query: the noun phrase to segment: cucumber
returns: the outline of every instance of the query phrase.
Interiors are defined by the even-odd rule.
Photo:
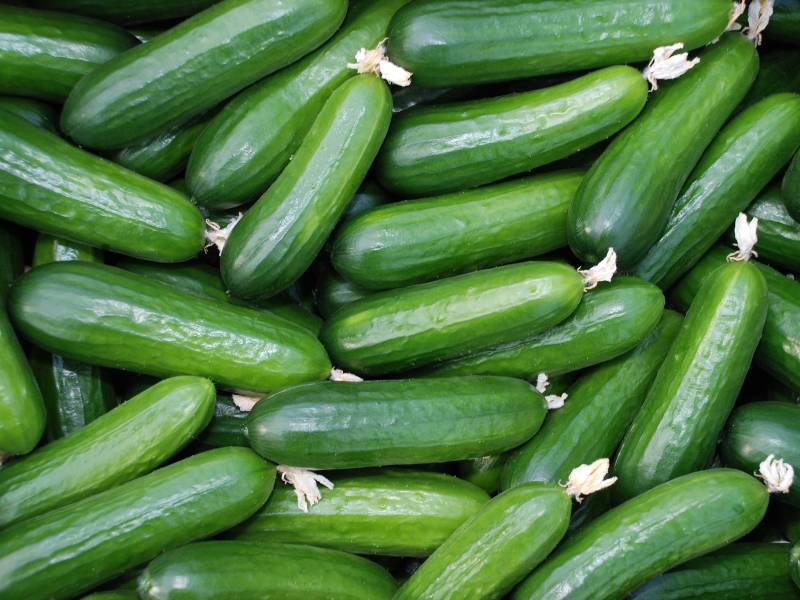
[[[800,219],[800,152],[797,153],[792,161],[784,176],[782,184],[782,194],[787,210],[793,218]]]
[[[632,351],[612,361],[600,365],[579,379],[568,390],[569,396],[564,406],[548,416],[540,432],[529,441],[511,453],[503,470],[501,482],[504,490],[514,488],[526,482],[534,481],[555,483],[567,480],[571,469],[580,464],[588,464],[600,457],[610,456],[617,447],[640,408],[650,386],[681,326],[681,317],[676,313],[666,310],[655,329]]]
[[[247,428],[250,445],[261,455],[275,462],[299,467],[330,469],[445,462],[486,455],[510,449],[528,440],[540,427],[547,409],[544,399],[529,383],[509,378],[491,377],[371,381],[361,383],[325,382],[292,387],[274,394],[257,404],[249,415]]]
[[[769,29],[765,34],[768,40],[773,40],[778,41],[796,46],[800,46],[800,0],[775,0],[774,7],[774,11],[770,20]]]
[[[714,552],[693,560],[653,579],[630,595],[631,600],[688,600],[698,598],[710,600],[743,600],[756,597],[778,600],[790,600],[800,598],[800,591],[794,585],[789,576],[789,544],[735,543]]]
[[[600,516],[576,532],[527,577],[511,596],[515,600],[547,599],[602,600],[624,597],[652,577],[683,562],[721,547],[746,534],[760,522],[767,509],[768,495],[764,486],[751,476],[730,469],[715,469],[690,474],[658,486]]]
[[[282,291],[297,280],[309,268],[364,179],[385,137],[391,117],[391,96],[385,83],[374,75],[366,74],[349,79],[333,92],[323,106],[291,162],[265,193],[246,213],[232,231],[220,259],[223,280],[233,295],[245,298],[270,297]]]
[[[223,385],[243,390],[268,391],[294,384],[327,377],[331,367],[325,351],[313,335],[278,317],[175,290],[141,276],[112,267],[82,262],[62,262],[40,266],[26,274],[12,289],[9,299],[10,311],[21,333],[46,350],[93,364],[125,369],[161,377],[182,374],[205,376]]]
[[[318,46],[335,32],[345,15],[347,0],[298,0],[288,3],[271,0],[223,0],[150,41],[126,52],[93,71],[75,87],[68,98],[61,116],[61,129],[80,144],[99,149],[118,149],[170,127],[179,125],[206,111],[250,84],[298,59]]]
[[[342,307],[367,297],[371,292],[364,290],[343,279],[328,265],[321,265],[318,269],[315,292],[314,291],[316,305],[319,312],[326,319]]]
[[[10,224],[0,221],[0,305],[5,298],[8,289],[15,279],[23,273],[24,267],[24,262],[22,240],[18,228]]]
[[[774,94],[756,103],[743,111],[723,128],[707,149],[687,181],[671,212],[668,222],[660,237],[634,269],[635,274],[664,288],[668,288],[709,250],[735,219],[791,158],[800,145],[800,94]]]
[[[390,19],[407,0],[373,0],[353,4],[341,29],[333,38],[315,52],[271,77],[260,82],[230,101],[211,123],[197,142],[187,169],[187,182],[198,204],[219,208],[239,205],[262,194],[278,176],[298,149],[327,98],[345,81],[357,73],[348,67],[360,48],[373,48],[383,39]]]
[[[238,409],[229,396],[217,396],[214,414],[209,424],[197,440],[202,444],[209,447],[240,446],[248,447],[249,445],[246,435],[246,421],[247,413]]]
[[[16,115],[24,119],[30,123],[48,130],[53,133],[58,134],[57,124],[58,120],[58,112],[50,105],[40,101],[26,98],[22,98],[10,96],[2,96],[0,99],[0,108]]]
[[[335,550],[308,546],[268,543],[258,545],[232,541],[212,541],[193,544],[165,553],[150,563],[139,579],[139,597],[146,600],[192,600],[228,598],[258,598],[264,600],[283,600],[289,598],[361,598],[373,600],[391,600],[396,589],[396,582],[384,568],[366,559]]]
[[[4,5],[0,5],[0,89],[6,94],[30,97],[58,103],[63,102],[77,82],[85,75],[138,43],[134,37],[122,29],[110,24],[84,17]]]
[[[794,50],[785,49],[761,53],[759,71],[754,82],[744,99],[736,110],[741,110],[770,95],[783,92],[800,93],[800,71],[796,67],[800,59],[800,50]]]
[[[246,448],[221,448],[195,455],[136,479],[71,504],[10,526],[0,531],[0,594],[6,600],[27,600],[71,598],[152,558],[164,551],[222,531],[247,518],[267,500],[274,482],[275,469]]]
[[[204,226],[201,214],[183,195],[169,188],[74,147],[57,136],[5,111],[0,111],[0,145],[4,150],[4,159],[0,164],[0,217],[48,234],[104,249],[161,262],[182,261],[196,255],[202,247]]]
[[[451,476],[437,473],[403,470],[378,470],[373,472],[332,478],[336,487],[324,493],[324,499],[306,514],[297,507],[297,499],[292,487],[280,487],[274,491],[267,503],[250,519],[231,531],[235,539],[261,544],[279,542],[327,547],[360,554],[391,556],[427,557],[446,540],[456,528],[489,501],[487,494],[475,486]]]
[[[479,487],[491,495],[496,494],[499,490],[502,470],[507,458],[507,454],[495,454],[482,457],[464,460],[456,463],[457,471],[459,477]],[[548,391],[552,390],[552,384]]]
[[[552,376],[574,371],[613,359],[632,349],[656,326],[663,312],[664,298],[656,286],[632,277],[619,277],[584,295],[577,309],[568,319],[541,333],[522,340],[517,340],[438,365],[426,370],[426,374],[441,376],[473,374],[505,375],[534,380],[541,371]]]
[[[139,600],[138,592],[127,590],[114,590],[110,591],[96,592],[86,596],[84,596],[82,600]]]
[[[800,272],[800,222],[796,221],[788,212],[781,196],[780,186],[774,185],[765,189],[763,193],[746,209],[748,217],[758,217],[758,248],[759,258],[780,268],[784,268],[796,272]],[[731,231],[727,237],[732,241]]]
[[[215,394],[213,385],[206,379],[184,376],[163,380],[68,436],[43,446],[31,454],[15,461],[0,471],[0,528],[69,504],[131,480],[150,471],[164,462],[183,447],[208,424],[212,416]]]
[[[701,62],[674,82],[665,82],[635,123],[614,139],[585,176],[569,211],[567,231],[570,247],[581,260],[593,263],[604,256],[608,247],[616,249],[619,267],[626,268],[634,265],[643,257],[667,224],[672,206],[685,182],[706,148],[750,87],[758,70],[758,55],[751,42],[737,32],[722,36],[721,41],[700,53]]]
[[[473,84],[576,71],[649,60],[654,48],[682,41],[689,50],[705,45],[721,35],[725,29],[731,12],[731,4],[725,0],[702,0],[691,2],[679,0],[616,0],[605,2],[586,0],[561,0],[519,3],[511,0],[418,0],[399,12],[393,21],[388,34],[390,56],[393,61],[413,72],[415,85],[435,87]]]
[[[343,226],[332,245],[331,260],[337,271],[355,285],[368,289],[391,289],[533,257],[566,246],[566,213],[583,174],[575,170],[535,176],[476,189],[432,198],[395,203],[369,211]]]
[[[473,87],[449,87],[429,88],[413,85],[405,87],[400,87],[393,90],[393,113],[399,113],[420,106],[480,98],[485,88],[481,86]]]
[[[116,0],[112,3],[105,0],[26,0],[27,4],[41,8],[81,14],[124,25],[170,20],[189,16],[214,4],[219,0]]]
[[[646,102],[647,87],[640,73],[631,67],[619,66],[606,68],[553,87],[507,96],[414,109],[397,115],[377,161],[376,174],[381,184],[391,192],[406,196],[419,196],[455,191],[494,182],[558,160],[609,137],[621,129],[637,116]]]
[[[344,223],[361,215],[361,214],[375,209],[390,202],[389,196],[377,183],[370,179],[366,179],[347,206],[341,218],[340,222]]]
[[[790,565],[789,569],[791,578],[796,586],[800,588],[800,545],[795,545],[792,549],[790,553]]]
[[[627,499],[668,480],[707,467],[713,458],[718,438],[731,411],[748,371],[766,319],[768,298],[766,282],[756,266],[745,262],[730,262],[721,267],[705,282],[692,302],[679,332],[647,394],[641,409],[624,438],[616,459],[614,469],[620,480],[611,493],[615,499]]]
[[[148,27],[144,27],[140,28],[138,27],[134,29],[128,29],[128,31],[142,43],[145,43],[152,40],[154,38],[164,32],[164,29],[158,29],[160,28],[153,29]]]
[[[794,466],[795,472],[800,472],[800,405],[783,402],[755,402],[738,407],[732,415],[720,445],[720,455],[724,465],[750,472],[756,472],[761,462],[771,454]],[[788,494],[776,494],[776,499],[786,502],[800,509],[800,481],[795,481]]]
[[[361,373],[376,375],[406,370],[477,351],[514,339],[524,332],[533,335],[566,319],[577,307],[583,294],[582,277],[567,264],[552,262],[527,262],[485,270],[401,289],[377,293],[339,310],[326,321],[321,332],[321,339],[338,366]]]

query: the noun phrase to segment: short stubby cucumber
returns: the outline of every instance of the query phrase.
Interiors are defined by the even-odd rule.
[[[58,114],[54,107],[44,102],[32,99],[9,96],[0,96],[0,109],[10,112],[22,118],[32,124],[44,128],[53,133],[58,134],[57,124],[58,122]]]
[[[800,271],[800,223],[789,214],[782,199],[780,187],[774,185],[767,188],[745,211],[750,218],[758,217],[758,250],[759,258],[763,261],[796,273]],[[733,240],[732,227],[728,237]]]
[[[800,219],[800,152],[798,152],[792,161],[784,176],[781,189],[784,202],[788,211],[794,219]]]
[[[116,0],[112,3],[105,0],[25,0],[28,5],[52,10],[82,14],[118,24],[127,25],[139,23],[150,23],[186,17],[209,7],[219,0]]]

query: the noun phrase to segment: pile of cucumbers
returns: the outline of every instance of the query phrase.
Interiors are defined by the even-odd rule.
[[[0,600],[285,600],[562,600],[800,599],[800,0],[0,0]]]

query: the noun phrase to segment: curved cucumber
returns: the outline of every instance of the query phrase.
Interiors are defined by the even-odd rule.
[[[527,262],[495,268],[401,289],[377,293],[335,312],[323,327],[320,337],[338,366],[368,374],[381,374],[405,370],[481,350],[516,338],[525,332],[532,335],[562,321],[575,311],[583,294],[583,283],[579,274],[567,264],[551,262]]]
[[[800,219],[800,151],[792,161],[784,176],[781,189],[784,202],[789,213],[796,219]]]
[[[232,531],[235,539],[260,543],[279,542],[327,547],[360,554],[391,556],[428,556],[450,536],[454,530],[490,500],[487,494],[475,486],[451,476],[438,473],[394,470],[382,470],[369,473],[332,478],[335,488],[324,491],[324,499],[306,514],[298,509],[296,496],[292,487],[280,487],[274,491],[269,500],[253,517]]]
[[[368,289],[391,289],[533,257],[566,246],[566,212],[582,177],[582,172],[565,171],[541,175],[433,198],[394,203],[369,211],[344,225],[334,240],[331,250],[331,262],[339,273],[356,285]]]
[[[562,600],[606,600],[623,597],[654,576],[690,559],[717,549],[746,534],[760,522],[766,512],[768,497],[765,487],[753,477],[737,471],[725,469],[715,469],[690,474],[658,486],[600,516],[576,532],[564,543],[518,587],[512,595],[513,600]]]
[[[202,444],[209,447],[240,446],[248,447],[249,445],[246,435],[246,421],[247,413],[238,409],[229,396],[217,396],[214,413],[211,421],[197,440]]]
[[[640,73],[631,67],[619,66],[597,71],[553,87],[508,96],[413,109],[396,116],[377,162],[377,177],[387,190],[403,195],[416,196],[455,191],[494,182],[558,160],[603,140],[620,130],[637,116],[646,102],[647,87]]]
[[[318,270],[316,284],[314,293],[316,306],[319,313],[326,319],[330,318],[336,311],[345,306],[367,297],[371,292],[364,290],[343,279],[328,265],[321,265]]]
[[[0,470],[0,527],[58,508],[113,487],[147,473],[168,459],[197,435],[211,420],[215,395],[214,387],[208,380],[185,376],[165,380],[137,395],[69,436],[50,443]]]
[[[347,0],[295,0],[291,2],[276,2],[272,0],[223,0],[150,41],[125,53],[94,70],[75,87],[68,98],[61,116],[61,129],[80,144],[101,149],[117,149],[187,121],[211,108],[248,85],[296,60],[322,43],[335,32],[345,15]]]
[[[766,281],[757,268],[746,262],[724,264],[705,282],[690,306],[680,330],[648,393],[641,410],[626,434],[616,459],[614,469],[620,480],[611,492],[616,499],[627,499],[668,480],[706,467],[712,460],[719,435],[732,409],[750,365],[765,322],[768,302]]]
[[[29,5],[52,10],[77,13],[120,24],[127,25],[139,23],[149,23],[187,17],[212,5],[219,0],[116,0],[112,3],[105,0],[25,0]]]
[[[796,272],[800,272],[800,223],[789,214],[782,199],[780,187],[774,185],[766,189],[746,210],[748,217],[758,217],[758,240],[757,249],[760,259],[771,264]],[[728,237],[732,239],[732,229]]]
[[[53,133],[58,134],[57,124],[58,122],[58,112],[50,105],[40,101],[26,98],[22,98],[10,96],[2,96],[0,99],[0,108],[16,115],[22,118],[32,124],[45,129]]]
[[[800,46],[800,0],[776,0],[774,4],[774,11],[770,20],[770,24],[769,31],[764,34],[769,40],[773,40],[791,44],[795,46]]]
[[[595,263],[605,255],[607,248],[612,247],[616,250],[620,267],[630,267],[641,259],[665,227],[672,207],[684,183],[707,146],[750,87],[758,70],[758,55],[752,43],[736,32],[724,35],[719,42],[700,53],[701,62],[675,81],[664,83],[637,120],[613,141],[589,170],[570,208],[567,233],[571,249],[584,262]]]
[[[328,469],[445,462],[500,452],[514,447],[529,439],[539,429],[547,411],[543,397],[528,383],[510,378],[488,377],[369,381],[355,384],[327,382],[292,387],[274,394],[256,404],[248,419],[248,438],[252,447],[260,454],[276,462],[301,467]]]
[[[391,96],[385,83],[378,77],[368,74],[349,79],[333,92],[322,108],[291,162],[267,191],[246,213],[232,231],[220,260],[223,279],[233,295],[246,298],[269,297],[281,292],[300,277],[311,265],[365,177],[386,135],[391,117]]]
[[[289,385],[327,377],[330,364],[323,348],[313,335],[278,317],[172,289],[141,276],[112,267],[80,262],[62,262],[40,266],[26,274],[13,288],[9,300],[10,310],[20,331],[44,349],[90,363],[160,376],[187,374],[204,376],[222,384],[242,390],[269,391]]]
[[[800,93],[800,71],[796,67],[800,59],[800,49],[785,49],[766,52],[760,52],[760,64],[758,74],[750,89],[737,110],[741,110],[770,95],[785,92]]]

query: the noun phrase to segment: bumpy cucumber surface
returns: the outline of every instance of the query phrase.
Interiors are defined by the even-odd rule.
[[[748,217],[758,217],[758,240],[757,249],[760,259],[770,264],[796,272],[800,272],[800,223],[789,214],[783,201],[780,188],[776,185],[767,188],[746,210]],[[728,238],[733,239],[731,227]]]
[[[57,134],[58,113],[52,106],[44,102],[27,98],[22,98],[10,96],[2,96],[0,99],[0,108],[16,115],[24,119],[30,123],[48,130]]]
[[[800,219],[800,151],[792,161],[784,176],[781,189],[784,202],[789,213],[796,219]]]
[[[52,10],[75,13],[89,16],[115,23],[126,25],[141,23],[149,23],[174,19],[188,16],[205,9],[219,0],[117,0],[110,2],[103,0],[27,0],[28,5]]]

